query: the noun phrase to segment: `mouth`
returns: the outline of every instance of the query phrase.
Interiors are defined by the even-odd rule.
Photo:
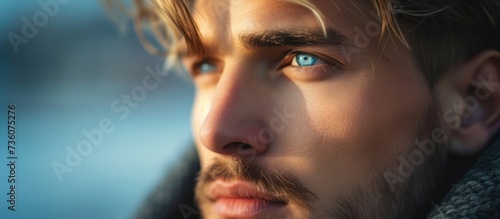
[[[208,198],[214,205],[215,212],[223,217],[234,218],[248,218],[257,217],[260,215],[270,215],[279,209],[284,207],[287,203],[274,197],[270,193],[260,190],[254,185],[248,182],[238,180],[234,181],[229,181],[217,180],[208,187]]]

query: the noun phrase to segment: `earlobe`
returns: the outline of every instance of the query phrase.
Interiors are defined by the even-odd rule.
[[[476,56],[466,61],[457,68],[451,72],[441,81],[439,89],[442,109],[445,114],[444,121],[447,122],[446,118],[456,118],[452,122],[445,124],[450,130],[450,148],[451,152],[463,156],[474,155],[483,149],[492,136],[500,127],[500,52],[491,50],[482,52]]]

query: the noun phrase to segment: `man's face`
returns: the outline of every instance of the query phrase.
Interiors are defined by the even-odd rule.
[[[300,5],[281,1],[267,1],[263,0],[239,1],[202,0],[197,2],[194,17],[207,50],[206,56],[186,57],[184,64],[193,74],[197,90],[192,119],[194,136],[201,161],[202,172],[196,193],[205,218],[328,218],[350,208],[362,208],[364,203],[384,214],[390,210],[375,208],[390,192],[383,192],[384,171],[395,168],[399,156],[405,156],[413,147],[429,111],[431,94],[422,74],[417,68],[408,49],[394,41],[380,41],[380,27],[373,8],[369,5],[354,4],[350,1],[312,1],[323,15],[327,38],[323,34],[321,25],[310,10]],[[349,209],[354,212],[369,209]]]

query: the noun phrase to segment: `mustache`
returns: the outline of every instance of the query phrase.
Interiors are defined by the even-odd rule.
[[[278,200],[289,203],[294,203],[300,207],[304,208],[310,212],[311,208],[310,203],[318,199],[317,195],[312,192],[299,182],[297,178],[293,176],[284,174],[277,171],[271,171],[258,166],[253,163],[245,162],[240,159],[234,158],[227,161],[223,161],[219,159],[214,159],[213,163],[205,170],[200,172],[197,181],[195,196],[196,200],[200,206],[209,200],[205,195],[204,192],[209,184],[217,179],[228,180],[241,180],[253,183],[259,190],[264,191],[268,193]]]

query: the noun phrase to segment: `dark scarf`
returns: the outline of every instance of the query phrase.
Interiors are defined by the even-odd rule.
[[[444,197],[441,202],[432,209],[428,217],[429,219],[446,218],[500,218],[500,141],[496,141],[487,149],[483,153],[472,168],[458,181]]]

